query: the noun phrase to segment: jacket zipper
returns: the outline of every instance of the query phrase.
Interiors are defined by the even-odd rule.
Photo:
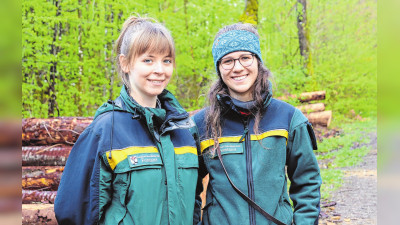
[[[244,123],[246,133],[245,134],[245,139],[246,159],[246,163],[247,181],[249,196],[249,198],[255,201],[254,190],[254,186],[252,170],[252,159],[251,144],[250,133],[248,130],[249,123],[250,119],[248,118],[247,117]],[[256,225],[255,210],[252,206],[249,206],[249,221],[250,225]]]

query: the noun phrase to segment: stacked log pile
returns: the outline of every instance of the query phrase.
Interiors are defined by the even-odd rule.
[[[22,120],[22,204],[22,224],[57,224],[54,213],[54,202],[64,166],[74,143],[86,127],[92,122],[92,118],[61,117],[59,118],[43,119],[31,118]]]
[[[63,170],[72,147],[83,130],[91,123],[93,118],[73,117],[58,117],[60,118],[43,119],[31,118],[22,120],[22,204],[22,214],[23,224],[57,224],[54,214],[54,202]],[[305,93],[298,96],[288,96],[277,98],[284,101],[294,97],[304,104],[296,107],[302,111],[313,125],[318,125],[326,127],[330,124],[332,116],[332,111],[325,111],[325,107],[324,103],[314,101],[325,100],[325,91]],[[203,180],[204,188],[207,188],[208,176]],[[205,191],[202,196],[205,200]],[[191,115],[198,111],[192,111]]]
[[[330,125],[332,118],[332,111],[330,110],[325,111],[325,104],[317,101],[325,100],[326,92],[324,91],[318,91],[314,92],[301,93],[300,95],[290,95],[278,97],[278,99],[285,101],[292,99],[296,99],[302,104],[296,107],[303,112],[303,113],[314,126],[318,125],[320,126],[327,127]]]

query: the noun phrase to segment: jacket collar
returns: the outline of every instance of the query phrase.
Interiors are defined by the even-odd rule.
[[[132,113],[135,118],[144,118],[148,126],[152,130],[154,126],[161,127],[160,131],[166,130],[170,127],[172,123],[176,123],[180,121],[184,122],[186,125],[189,115],[183,108],[179,103],[172,93],[165,89],[158,97],[161,104],[161,108],[150,108],[144,107],[138,104],[128,93],[124,85],[121,89],[120,95],[116,101],[109,101],[101,106],[96,112],[94,119],[100,115],[106,112],[113,111],[123,111]],[[190,123],[190,127],[194,124]]]
[[[223,111],[227,112],[231,110],[240,115],[248,116],[249,115],[256,110],[256,103],[253,99],[253,101],[243,102],[234,98],[233,99],[230,95],[224,94],[217,94],[217,99],[219,103],[222,107]],[[272,98],[272,93],[269,91],[267,91],[262,94],[262,99],[263,97],[264,101],[263,105],[264,109],[268,106]]]

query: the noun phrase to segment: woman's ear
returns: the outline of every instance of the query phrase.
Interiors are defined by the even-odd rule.
[[[129,73],[130,69],[129,71],[129,63],[127,61],[129,60],[124,56],[126,55],[120,54],[119,58],[119,62],[121,66],[122,71],[125,73]]]

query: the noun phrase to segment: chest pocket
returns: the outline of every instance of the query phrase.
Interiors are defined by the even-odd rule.
[[[118,224],[126,218],[129,219],[126,215],[129,210],[133,216],[132,211],[139,212],[138,209],[131,207],[133,201],[144,202],[149,202],[148,196],[144,193],[152,193],[159,192],[164,185],[162,181],[163,177],[162,166],[163,166],[161,157],[156,148],[149,147],[145,148],[141,148],[132,148],[120,150],[113,150],[111,160],[106,156],[110,166],[113,170],[112,187],[112,199],[111,204],[108,208],[105,217],[105,224]],[[154,201],[154,204],[159,204],[159,202]]]
[[[174,148],[175,152],[177,172],[177,185],[179,189],[180,200],[188,205],[194,205],[195,193],[196,186],[197,182],[198,172],[199,162],[198,164],[197,148],[189,146],[189,147]]]
[[[156,147],[151,146],[147,147],[130,147],[123,149],[113,150],[111,153],[111,160],[109,157],[109,152],[106,153],[105,157],[114,173],[113,182],[113,187],[115,194],[119,197],[122,204],[125,204],[127,196],[127,192],[133,187],[129,188],[131,181],[136,180],[142,180],[143,185],[148,185],[144,183],[151,183],[152,181],[161,180],[162,178],[162,173],[161,169],[163,164],[161,157]],[[144,182],[145,179],[148,182]]]
[[[125,159],[118,163],[114,169],[114,186],[129,186],[132,178],[144,180],[140,177],[153,177],[156,179],[161,179],[162,174],[161,170],[162,166],[162,160],[160,155],[157,151],[153,153],[139,153],[127,155]]]
[[[197,149],[198,148],[190,146],[187,146],[183,147],[179,147],[174,149],[176,157],[176,162],[178,169],[198,168],[199,166],[198,162]]]

